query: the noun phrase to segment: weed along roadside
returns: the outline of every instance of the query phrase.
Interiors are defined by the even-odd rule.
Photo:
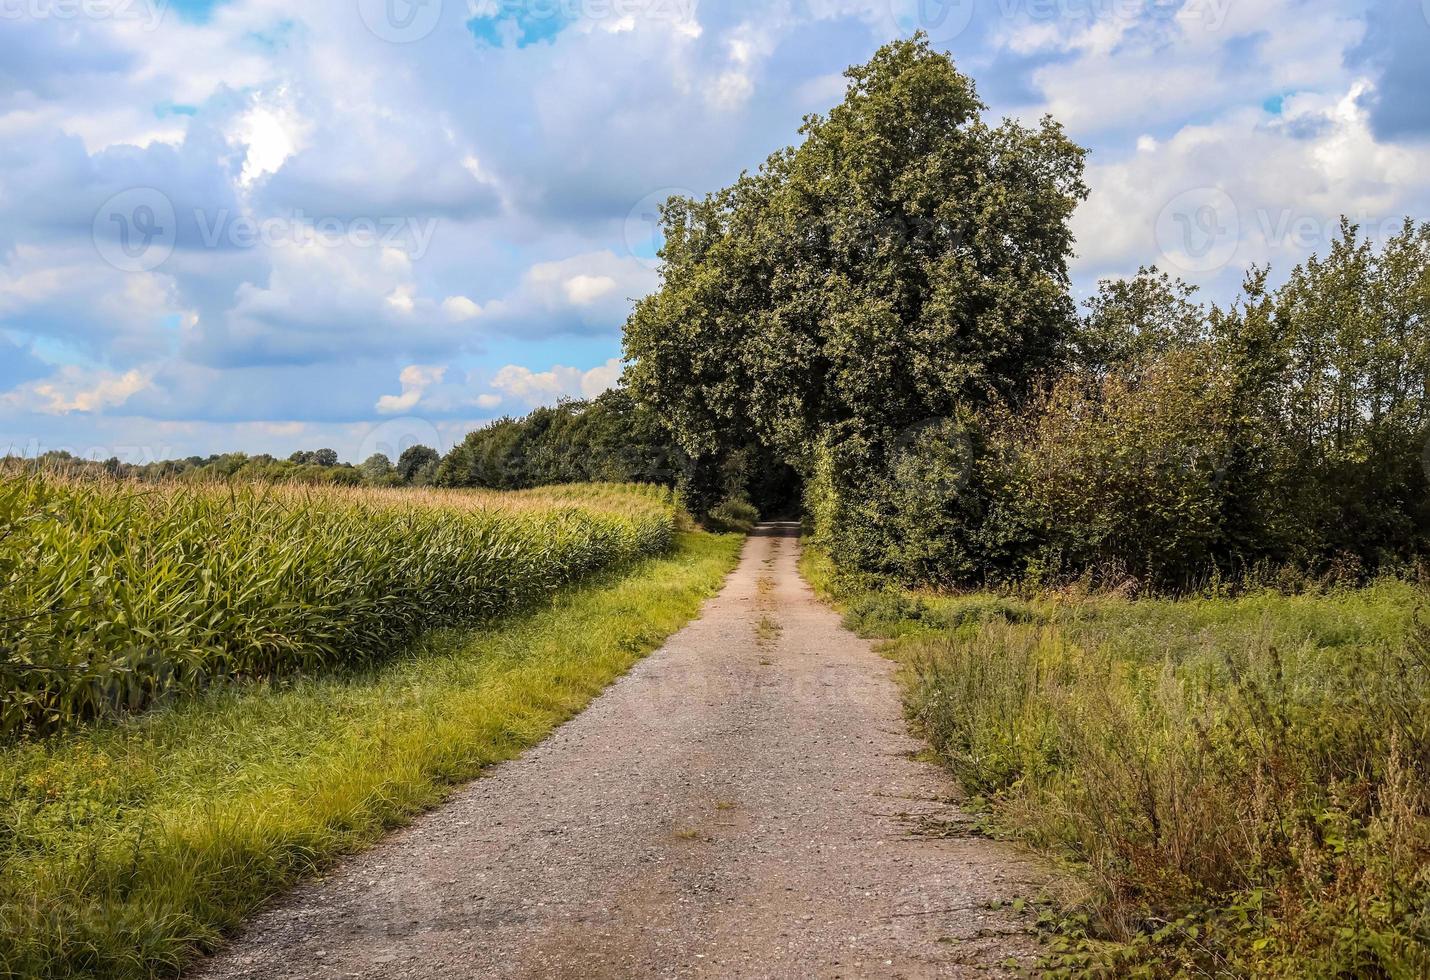
[[[230,686],[120,723],[91,725],[41,741],[11,745],[0,752],[0,847],[4,848],[0,890],[0,975],[28,977],[145,977],[172,972],[203,950],[212,949],[265,899],[344,854],[366,847],[397,823],[439,801],[451,786],[537,742],[694,615],[731,568],[740,545],[739,537],[680,532],[669,555],[649,558],[557,591],[548,605],[483,626],[432,631],[379,666],[275,683]]]
[[[1424,826],[1426,747],[1430,745],[1430,632],[1424,624],[1425,592],[1398,580],[1291,594],[1257,590],[1235,597],[1129,600],[1113,595],[1066,593],[931,595],[889,587],[870,589],[838,574],[825,556],[810,553],[804,572],[843,612],[850,628],[886,640],[885,651],[900,664],[907,715],[969,795],[989,832],[1018,839],[1064,862],[1067,884],[1041,917],[1049,948],[1042,967],[1053,972],[1323,976],[1425,976],[1430,969],[1425,916],[1430,888],[1430,844]]]

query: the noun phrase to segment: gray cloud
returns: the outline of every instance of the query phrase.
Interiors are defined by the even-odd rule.
[[[1347,62],[1354,68],[1375,73],[1375,89],[1365,96],[1375,134],[1380,138],[1390,140],[1422,138],[1430,134],[1430,26],[1430,7],[1411,0],[1377,0],[1371,4],[1366,20],[1367,29],[1363,41],[1348,53]]]

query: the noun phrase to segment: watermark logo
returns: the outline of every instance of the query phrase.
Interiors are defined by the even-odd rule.
[[[403,452],[412,447],[420,445],[434,449],[440,454],[445,453],[446,447],[439,430],[430,420],[419,417],[404,417],[388,420],[369,429],[359,445],[357,463],[364,461],[376,454],[384,455],[395,465]]]
[[[177,220],[173,204],[166,195],[154,188],[140,187],[119,192],[103,203],[96,213],[92,228],[93,239],[100,256],[114,268],[127,272],[148,272],[163,264],[173,252],[176,240]]]
[[[1188,190],[1176,196],[1163,207],[1155,222],[1155,238],[1163,259],[1185,272],[1202,273],[1214,271],[1226,265],[1235,255],[1240,236],[1240,215],[1236,204],[1226,192],[1215,186]]]
[[[896,24],[902,29],[910,31],[920,31],[927,35],[931,43],[937,45],[953,41],[962,34],[971,24],[978,0],[914,0],[911,10],[907,0],[891,0],[891,13]],[[1011,6],[1010,0],[1000,0],[1003,4]]]
[[[624,240],[628,253],[648,268],[655,269],[662,264],[658,253],[664,244],[664,228],[661,216],[661,207],[672,197],[694,198],[694,193],[687,188],[675,187],[665,187],[651,192],[642,197],[629,211],[623,226]]]
[[[442,0],[358,0],[359,13],[368,30],[379,39],[392,43],[401,44],[412,43],[426,38],[436,27],[441,17],[443,5]]]
[[[0,20],[23,21],[73,21],[80,20],[137,22],[146,32],[159,28],[167,10],[169,0],[0,0]]]

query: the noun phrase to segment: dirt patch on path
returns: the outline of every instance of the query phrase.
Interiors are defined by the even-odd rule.
[[[206,978],[826,977],[987,975],[1034,954],[1028,919],[999,905],[1036,892],[1041,875],[1010,848],[984,839],[927,831],[960,825],[952,784],[941,769],[913,758],[920,746],[906,734],[890,665],[816,600],[797,572],[798,544],[794,525],[763,525],[748,541],[739,567],[701,615],[536,749],[453,795],[447,803],[317,882],[300,888],[259,916],[229,950],[193,971]]]

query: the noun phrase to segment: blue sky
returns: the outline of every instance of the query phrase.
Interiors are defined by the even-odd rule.
[[[329,445],[351,460],[417,439],[445,447],[485,420],[569,395],[596,394],[619,375],[619,328],[633,300],[657,285],[649,217],[667,194],[712,191],[793,139],[801,118],[840,100],[843,70],[889,39],[923,27],[975,80],[994,114],[1031,120],[1050,112],[1089,150],[1090,199],[1077,214],[1076,290],[1155,261],[1224,300],[1253,261],[1281,271],[1326,245],[1342,212],[1379,237],[1405,216],[1430,216],[1430,1],[1222,0],[523,0],[86,0],[0,0],[0,443],[19,453],[57,449],[135,461],[232,449],[278,453]]]

